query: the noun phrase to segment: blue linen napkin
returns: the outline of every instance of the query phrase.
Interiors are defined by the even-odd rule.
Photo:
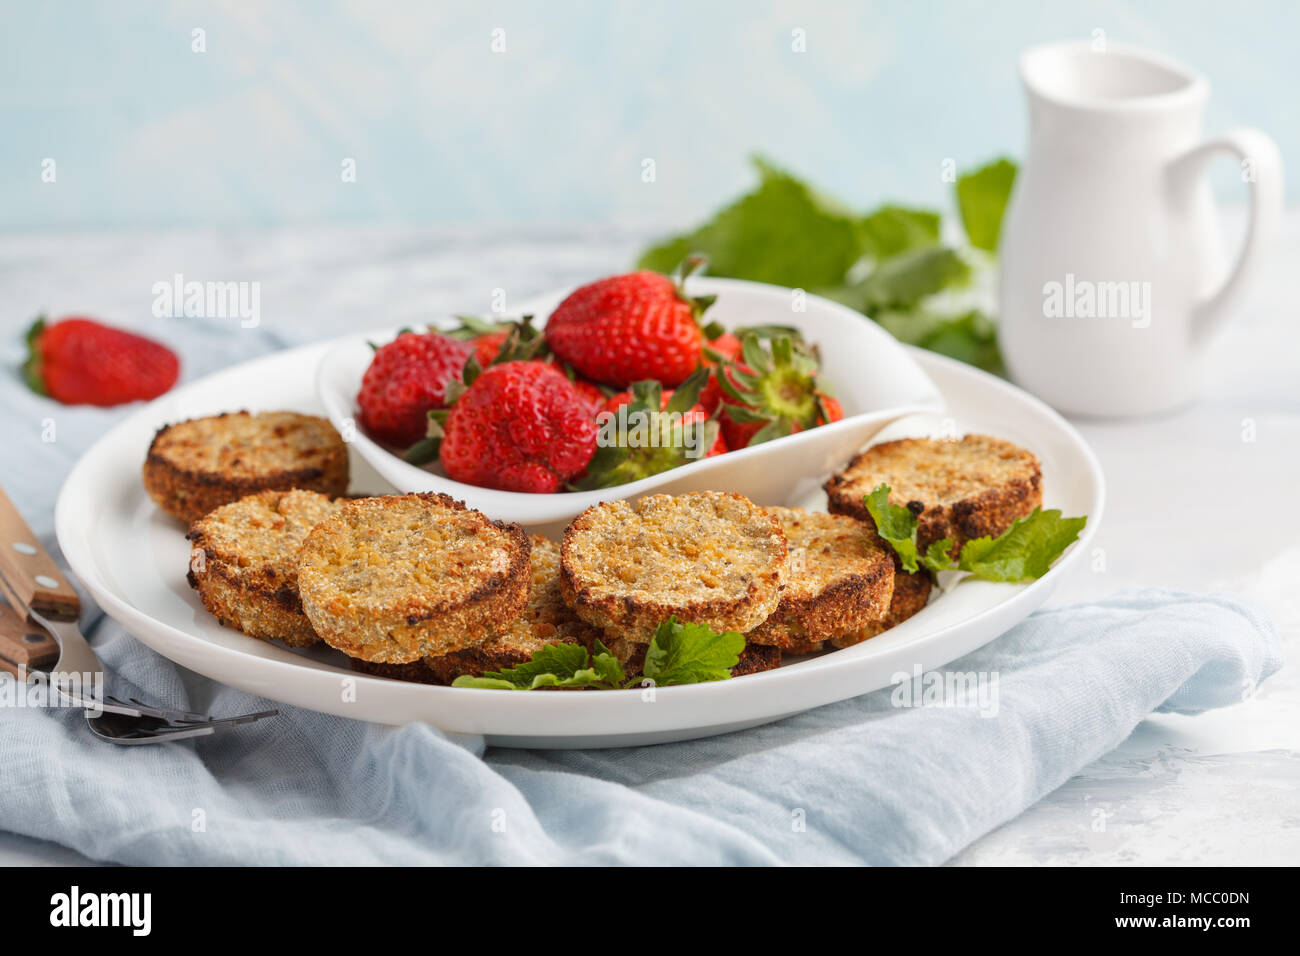
[[[1021,811],[1117,744],[1152,710],[1189,714],[1235,703],[1281,665],[1281,649],[1271,624],[1258,611],[1231,598],[1152,590],[1034,615],[999,639],[943,670],[998,677],[992,707],[896,706],[902,691],[889,688],[748,731],[686,743],[602,751],[527,752],[484,748],[481,738],[449,738],[426,724],[389,728],[282,706],[280,716],[226,735],[162,747],[113,747],[91,738],[78,712],[0,707],[0,827],[74,847],[96,859],[138,864],[938,864]],[[98,652],[121,679],[163,700],[224,714],[261,708],[268,703],[184,671],[137,643],[109,620],[91,629]]]
[[[701,741],[624,750],[532,753],[484,748],[481,738],[449,738],[427,725],[388,728],[292,708],[233,734],[163,747],[114,747],[93,739],[78,711],[0,708],[0,828],[64,844],[96,859],[138,864],[599,863],[658,864],[939,863],[1021,811],[1119,743],[1152,710],[1192,713],[1234,703],[1280,666],[1282,653],[1273,627],[1258,611],[1229,598],[1147,590],[1073,608],[1042,612],[944,671],[998,676],[995,716],[981,717],[978,707],[895,707],[890,688],[759,728]],[[13,337],[0,346],[0,481],[53,554],[53,506],[63,476],[90,442],[132,409],[65,408],[29,393],[12,370],[21,362],[21,347]],[[83,628],[117,681],[109,688],[221,715],[261,709],[271,703],[208,681],[151,652],[106,617],[87,616]],[[284,344],[264,328],[239,334],[197,323],[184,331],[186,379]]]

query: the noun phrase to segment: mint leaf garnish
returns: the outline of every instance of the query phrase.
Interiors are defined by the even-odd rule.
[[[915,515],[906,507],[894,505],[889,502],[890,487],[882,483],[864,498],[865,505],[876,527],[878,534],[891,546],[898,556],[904,570],[910,573],[917,571],[918,550],[916,540],[918,521]]]
[[[452,686],[484,689],[531,690],[546,687],[619,687],[626,679],[622,666],[598,640],[594,661],[584,646],[574,643],[549,644],[536,651],[529,661],[511,668],[486,672],[480,677],[463,675],[455,679]]]
[[[984,580],[1012,582],[1037,579],[1045,573],[1053,562],[1078,536],[1086,524],[1087,517],[1063,518],[1059,509],[1035,509],[1029,516],[1017,520],[1001,535],[994,539],[987,537],[970,540],[963,546],[958,568]]]
[[[957,562],[949,556],[954,542],[949,538],[931,543],[922,556],[918,554],[917,534],[918,520],[907,508],[889,504],[889,486],[881,483],[863,500],[876,526],[878,533],[895,551],[904,570],[913,573],[921,566],[932,572],[957,570],[985,580],[1001,582],[1018,582],[1040,578],[1086,526],[1087,517],[1063,518],[1060,509],[1036,509],[1028,516],[1017,520],[997,538],[986,536],[968,540],[963,546]]]
[[[744,636],[738,632],[715,633],[707,626],[679,621],[673,616],[659,625],[647,651],[642,676],[661,686],[721,680],[731,678],[731,668],[735,667],[746,644]]]

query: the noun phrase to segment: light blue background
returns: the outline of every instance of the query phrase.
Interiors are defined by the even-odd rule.
[[[1032,43],[1093,35],[1154,47],[1208,73],[1213,89],[1207,128],[1254,124],[1272,132],[1286,156],[1300,153],[1296,100],[1300,93],[1300,4],[1289,0],[1233,2],[1082,2],[610,3],[219,2],[163,3],[5,2],[0,41],[0,230],[381,221],[531,224],[580,221],[691,223],[752,182],[745,156],[759,150],[859,208],[886,198],[927,204],[947,201],[940,163],[949,156],[963,167],[1024,148],[1024,113],[1014,65],[1018,51]],[[357,183],[340,181],[343,158],[356,158]],[[41,162],[56,159],[57,182],[41,183]],[[194,27],[206,30],[206,53],[190,51]],[[806,30],[807,53],[791,52],[795,28]],[[490,51],[493,29],[505,30],[506,53]],[[645,158],[655,159],[657,180],[641,182]],[[1241,188],[1223,175],[1225,194]]]

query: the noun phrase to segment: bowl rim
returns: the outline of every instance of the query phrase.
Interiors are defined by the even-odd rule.
[[[340,406],[340,392],[330,381],[337,363],[355,355],[363,344],[392,342],[402,325],[378,331],[356,333],[335,340],[322,357],[315,372],[315,392],[334,427],[352,433],[349,442],[388,481],[397,487],[423,485],[458,498],[474,497],[476,507],[487,512],[537,512],[528,522],[544,523],[568,518],[595,504],[641,496],[686,475],[699,476],[707,472],[773,454],[775,449],[790,452],[813,437],[814,429],[759,445],[728,451],[726,455],[700,459],[645,478],[604,489],[546,494],[493,489],[460,482],[410,463],[366,434],[356,421],[355,398]],[[861,329],[865,336],[875,338],[883,349],[896,351],[929,386],[929,393],[915,401],[857,413],[815,429],[822,438],[911,414],[942,410],[943,396],[903,344],[864,314],[828,298],[807,292],[806,302]],[[747,280],[702,276],[687,279],[689,290],[722,294],[730,288],[772,299],[788,299],[795,289]],[[537,303],[559,302],[580,285],[571,285],[532,296],[511,311],[518,315],[535,314],[535,326],[543,329],[554,307],[538,310]],[[455,322],[453,316],[437,316],[428,323],[435,328]]]

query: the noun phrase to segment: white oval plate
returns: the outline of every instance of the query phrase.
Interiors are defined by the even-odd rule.
[[[821,346],[823,376],[844,408],[844,420],[767,443],[699,461],[631,483],[595,491],[541,495],[486,489],[448,479],[434,465],[427,469],[412,465],[361,433],[355,422],[357,391],[373,353],[369,342],[390,342],[397,330],[385,335],[359,335],[343,340],[326,354],[317,376],[318,395],[336,429],[353,437],[354,448],[386,479],[401,492],[444,492],[496,518],[517,522],[541,533],[556,535],[574,516],[597,502],[640,496],[652,492],[673,493],[724,488],[762,502],[786,500],[796,485],[806,492],[816,490],[823,475],[837,467],[888,423],[910,413],[940,410],[943,398],[908,352],[889,334],[854,310],[823,298],[807,294],[802,312],[792,310],[792,290],[753,282],[703,277],[687,280],[690,295],[717,294],[707,318],[727,326],[784,325],[799,328],[807,341]],[[540,326],[571,290],[564,288],[518,305],[517,314],[534,314]]]
[[[748,727],[884,687],[914,667],[937,668],[990,641],[1041,605],[1086,551],[1103,512],[1102,470],[1077,432],[1046,405],[998,379],[945,358],[915,350],[909,353],[940,388],[952,415],[910,418],[888,427],[880,438],[979,430],[1017,441],[1037,454],[1043,465],[1045,506],[1091,516],[1082,537],[1045,577],[1026,586],[964,580],[896,629],[854,647],[791,663],[776,670],[723,682],[658,689],[651,703],[638,692],[507,692],[418,685],[352,673],[343,655],[330,650],[292,651],[217,625],[184,580],[190,551],[181,525],[156,509],[141,487],[140,469],[155,429],[166,423],[241,407],[322,413],[312,387],[313,372],[334,342],[274,354],[209,376],[156,400],[103,436],[74,467],[62,489],[56,511],[56,534],[69,565],[104,611],[150,647],[179,664],[226,684],[295,706],[392,725],[424,720],[452,733],[484,734],[495,745],[546,748],[625,746],[695,738]],[[393,490],[354,453],[353,491],[380,494]],[[824,507],[824,497],[819,494],[769,502]],[[345,681],[354,681],[355,699],[344,695]]]

